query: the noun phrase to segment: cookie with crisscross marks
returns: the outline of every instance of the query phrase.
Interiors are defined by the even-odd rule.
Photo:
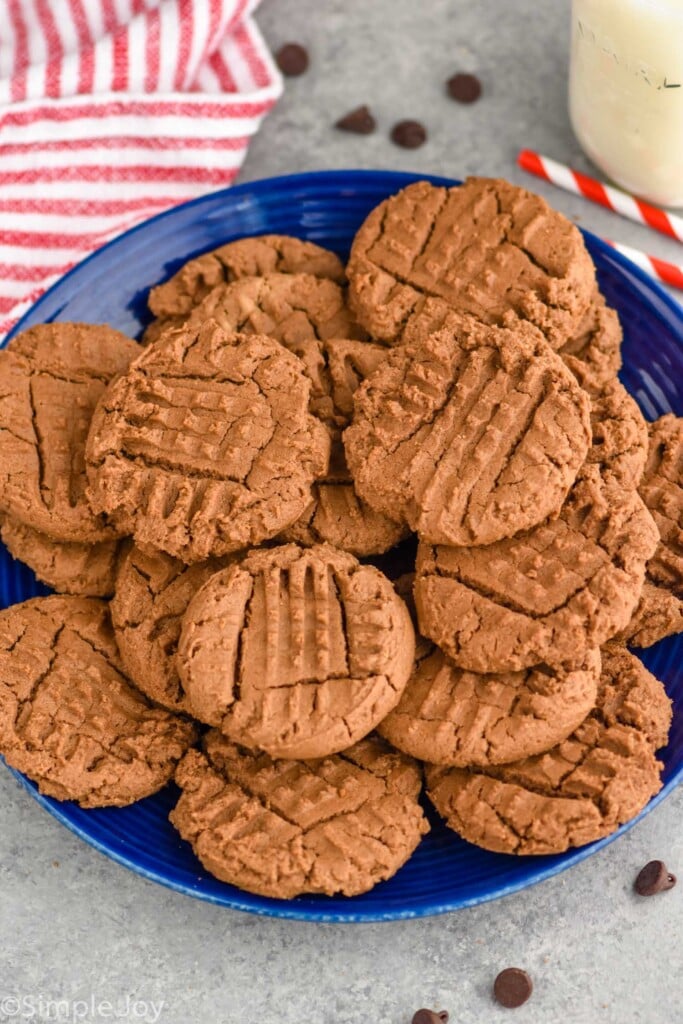
[[[183,793],[169,820],[190,844],[205,868],[217,877],[246,890],[284,900],[305,893],[357,895],[390,877],[406,862],[429,827],[418,801],[422,776],[418,764],[374,737],[363,740],[341,754],[315,761],[286,761],[249,753],[212,730],[205,738],[203,752],[191,751],[179,765],[175,778]]]
[[[149,307],[157,319],[147,330],[145,337],[146,341],[155,340],[167,327],[180,325],[210,291],[220,285],[249,277],[261,277],[267,274],[305,274],[342,284],[345,277],[343,264],[335,254],[313,243],[289,236],[277,235],[264,235],[240,239],[203,254],[187,262],[167,281],[151,289],[148,300]]]
[[[0,750],[7,762],[37,782],[41,792],[61,800],[77,800],[83,807],[124,806],[156,792],[172,778],[176,764],[196,737],[195,726],[186,720],[153,706],[124,677],[105,601],[89,598],[53,596],[29,601],[0,611]]]
[[[487,544],[523,530],[558,512],[585,457],[590,443],[589,398],[536,329],[519,321],[514,329],[489,326],[453,313],[448,328],[392,350],[385,361],[356,392],[353,424],[343,434],[347,460],[359,495],[377,511],[405,523],[431,542],[456,545]]]
[[[111,516],[122,530],[133,534],[138,544],[155,547],[190,563],[250,546],[272,537],[296,520],[311,500],[311,484],[327,472],[330,443],[328,430],[308,410],[311,386],[300,360],[271,338],[227,332],[210,320],[199,329],[176,331],[147,349],[107,391],[94,414],[87,446],[89,497],[94,508]]]
[[[433,297],[453,309],[487,323],[501,323],[510,315],[521,317],[540,328],[555,349],[574,336],[589,305],[595,288],[594,267],[577,228],[538,196],[502,180],[470,177],[462,186],[443,188],[424,181],[416,182],[380,204],[372,211],[355,236],[347,269],[351,305],[362,326],[376,339],[392,344],[400,341],[405,324],[426,298]]]
[[[22,524],[61,541],[91,543],[114,538],[119,531],[92,511],[86,499],[85,443],[93,412],[109,381],[126,369],[141,349],[135,342],[108,326],[64,322],[39,325],[16,336],[0,354],[0,511]]]
[[[199,720],[220,728],[229,739],[278,757],[299,758],[322,757],[342,750],[371,732],[398,701],[413,667],[414,632],[408,611],[387,578],[374,567],[360,565],[353,556],[325,545],[308,548],[289,545],[248,554],[241,562],[212,576],[192,599],[184,615],[176,662],[191,710]]]
[[[657,525],[661,540],[654,555],[648,564],[648,576],[656,583],[669,588],[678,598],[683,598],[683,418],[668,413],[649,425],[649,445],[647,462],[639,490]]]
[[[496,852],[523,854],[553,854],[600,839],[635,816],[661,787],[661,765],[654,752],[666,744],[671,720],[671,704],[661,683],[634,657],[618,645],[607,645],[602,652],[603,667],[596,707],[570,737],[545,754],[498,767],[483,768],[432,768],[427,771],[428,795],[448,825],[470,842]]]

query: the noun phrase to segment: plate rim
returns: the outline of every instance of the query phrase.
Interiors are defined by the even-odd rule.
[[[435,916],[504,898],[540,883],[574,866],[620,838],[662,802],[683,780],[683,759],[669,780],[636,817],[605,838],[563,854],[560,862],[554,859],[531,879],[523,878],[490,887],[486,892],[444,900],[432,900],[415,907],[377,911],[364,908],[354,911],[351,897],[348,911],[336,909],[325,913],[323,904],[300,906],[296,901],[275,900],[238,890],[232,886],[225,896],[203,892],[142,865],[131,857],[106,845],[71,819],[59,803],[39,793],[35,783],[5,762],[3,757],[2,762],[11,774],[44,810],[86,844],[137,875],[170,890],[214,905],[261,916],[320,923],[379,923]],[[461,183],[458,179],[409,171],[352,168],[302,172],[257,179],[204,194],[166,209],[120,233],[79,261],[49,286],[29,307],[2,340],[2,346],[23,330],[28,319],[33,319],[50,300],[53,294],[92,261],[151,225],[206,204],[249,193],[260,195],[275,189],[300,189],[327,186],[333,191],[353,189],[356,183],[375,182],[396,190],[418,180],[425,180],[437,185],[450,187]],[[578,228],[604,258],[645,287],[679,323],[682,345],[683,341],[683,307],[651,276],[591,231]]]

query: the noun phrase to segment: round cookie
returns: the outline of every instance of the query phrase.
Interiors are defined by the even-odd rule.
[[[120,542],[115,540],[86,544],[56,541],[46,535],[6,516],[0,525],[0,536],[13,558],[22,561],[32,569],[38,579],[60,593],[89,597],[109,597],[114,591],[114,583],[120,551]]]
[[[647,462],[639,490],[657,525],[661,539],[656,551],[648,564],[648,576],[657,584],[668,588],[677,598],[683,598],[683,419],[668,413],[649,425],[649,446]]]
[[[656,585],[646,578],[638,605],[630,621],[624,630],[616,635],[614,639],[638,648],[646,648],[669,636],[683,632],[683,601],[667,587]]]
[[[484,675],[460,670],[437,648],[431,645],[431,650],[419,659],[398,705],[378,727],[380,734],[400,750],[429,763],[464,767],[502,764],[544,752],[568,737],[589,714],[595,703],[600,672],[599,650],[589,652],[583,665],[573,670],[553,670],[546,666],[539,666],[522,672]]]
[[[355,236],[347,271],[350,284],[350,303],[360,323],[375,339],[389,343],[400,341],[404,326],[426,298],[434,297],[459,312],[486,323],[501,323],[512,313],[539,327],[555,349],[576,334],[596,288],[593,265],[578,229],[538,196],[502,180],[470,177],[463,185],[451,188],[437,187],[425,181],[414,183],[386,200],[373,210]]]
[[[405,523],[430,542],[456,545],[487,544],[522,531],[558,512],[590,447],[589,398],[535,329],[520,321],[514,329],[486,326],[466,317],[452,316],[449,328],[395,349],[354,395],[354,421],[344,434],[345,451],[357,492],[375,510]]]
[[[559,349],[560,356],[584,389],[593,397],[599,397],[606,385],[615,379],[622,364],[621,354],[622,332],[617,312],[606,305],[604,298],[597,289],[593,299],[575,335]]]
[[[210,320],[201,329],[172,332],[161,342],[144,350],[127,371],[107,390],[93,417],[86,453],[90,500],[95,510],[110,515],[122,531],[133,534],[138,545],[158,548],[189,563],[249,547],[277,534],[299,517],[311,500],[311,484],[327,472],[330,442],[326,427],[308,412],[310,385],[299,360],[273,339],[229,333]]]
[[[190,707],[176,669],[175,658],[183,615],[192,597],[211,576],[226,565],[226,559],[197,563],[189,566],[159,551],[143,551],[133,546],[121,562],[116,582],[116,590],[110,606],[115,635],[122,663],[127,674],[143,693],[159,704],[174,711],[190,713]]]
[[[599,465],[586,465],[559,517],[514,538],[483,547],[469,549],[421,544],[418,554],[415,594],[421,631],[437,643],[459,667],[478,672],[518,671],[538,664],[577,666],[591,648],[599,646],[627,625],[638,602],[645,575],[645,566],[657,545],[657,532],[653,520],[636,491],[610,486],[602,477]]]
[[[176,765],[196,736],[193,724],[152,706],[123,676],[105,602],[90,598],[50,596],[15,605],[0,612],[0,751],[8,763],[38,783],[41,793],[63,800],[76,800],[84,807],[125,806],[158,791],[172,778]]]
[[[341,284],[345,277],[343,264],[335,254],[311,242],[284,235],[263,235],[236,240],[190,260],[166,282],[150,290],[148,301],[149,309],[157,318],[186,317],[210,291],[219,285],[248,277],[260,277],[267,274],[309,274]]]
[[[397,703],[412,671],[415,635],[408,612],[389,581],[374,567],[360,565],[353,556],[324,545],[304,549],[290,545],[250,553],[239,563],[212,576],[191,601],[184,616],[176,663],[194,717],[219,728],[228,738],[247,747],[263,750],[275,757],[298,758],[324,757],[342,750],[370,733]]]
[[[597,840],[633,818],[661,788],[660,765],[653,752],[666,743],[672,708],[661,683],[622,647],[608,645],[602,652],[603,666],[598,702],[593,712],[571,736],[546,754],[490,769],[432,768],[427,771],[428,795],[448,826],[468,841],[492,851],[527,855],[556,853]]]
[[[408,859],[429,827],[418,801],[421,784],[420,767],[409,758],[389,749],[381,740],[370,736],[339,755],[316,761],[272,761],[266,754],[251,755],[212,730],[204,739],[204,752],[192,751],[180,763],[175,778],[183,793],[169,818],[210,873],[245,890],[273,898],[290,899],[304,893],[356,895],[393,876]]]
[[[135,342],[108,326],[73,323],[52,323],[32,327],[14,338],[0,353],[0,512],[29,527],[61,541],[91,543],[113,539],[118,533],[101,517],[92,512],[85,497],[86,479],[84,460],[85,441],[93,411],[109,380],[124,371],[141,349]]]

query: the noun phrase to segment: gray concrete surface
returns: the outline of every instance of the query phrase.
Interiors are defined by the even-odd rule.
[[[638,900],[631,892],[632,878],[645,861],[658,856],[683,874],[683,790],[676,793],[619,842],[565,874],[509,899],[432,920],[361,926],[322,926],[261,919],[204,905],[141,880],[82,844],[43,812],[4,770],[0,770],[0,1003],[0,1022],[54,1019],[54,1000],[68,1000],[72,1019],[160,1020],[164,1024],[408,1024],[416,1007],[448,1008],[453,1024],[491,1024],[511,1020],[524,1024],[675,1024],[683,1019],[683,973],[681,965],[683,886],[651,900]],[[583,164],[565,113],[567,4],[502,0],[265,0],[258,18],[273,46],[294,38],[310,45],[313,66],[307,77],[288,82],[286,94],[251,149],[242,179],[324,167],[395,167],[460,176],[472,171],[524,180],[513,164],[517,149],[524,144],[576,165]],[[549,188],[548,199],[595,231],[676,258],[676,245]],[[533,999],[519,1011],[504,1011],[491,1004],[490,987],[497,970],[514,963],[527,969],[536,981]],[[442,95],[442,80],[457,69],[477,71],[486,95],[473,107],[457,107]],[[382,128],[375,137],[357,138],[332,131],[330,124],[360,101],[372,104]],[[401,117],[418,117],[429,126],[430,142],[411,153],[395,149],[385,137],[391,124]]]

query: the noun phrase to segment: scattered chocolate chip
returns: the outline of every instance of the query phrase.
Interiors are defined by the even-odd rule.
[[[367,105],[362,105],[349,112],[337,121],[335,127],[342,130],[359,134],[370,134],[376,129],[376,122]]]
[[[507,1008],[516,1008],[524,1004],[532,994],[533,984],[530,977],[524,970],[511,967],[500,972],[494,981],[494,996],[498,1003]]]
[[[643,896],[650,896],[660,892],[669,890],[676,885],[676,876],[669,872],[665,864],[659,860],[653,860],[644,866],[639,873],[634,883],[634,888],[637,894]]]
[[[413,1016],[411,1024],[447,1024],[449,1017],[448,1012],[444,1010],[437,1012],[422,1008],[416,1011]]]
[[[420,122],[411,120],[404,120],[395,124],[391,132],[391,139],[397,145],[404,148],[411,149],[420,147],[427,140],[427,133],[425,128]]]
[[[309,58],[307,50],[298,43],[289,43],[282,46],[275,55],[276,62],[279,68],[284,75],[290,77],[295,77],[301,75],[307,70],[309,63]]]
[[[480,96],[483,89],[479,80],[475,75],[467,73],[457,73],[448,79],[446,83],[447,92],[451,98],[458,102],[466,104],[475,102]]]

